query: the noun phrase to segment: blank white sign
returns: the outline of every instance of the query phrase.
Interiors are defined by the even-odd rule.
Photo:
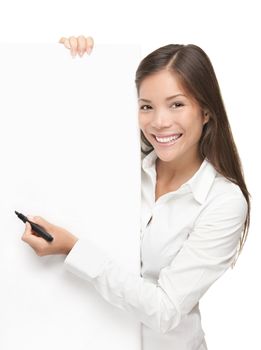
[[[105,349],[140,349],[140,324],[134,317],[106,302],[89,283],[67,271],[63,263],[65,255],[38,257],[31,248],[21,240],[25,225],[15,214],[15,210],[26,215],[39,215],[51,222],[68,230],[79,237],[87,236],[130,272],[140,274],[140,150],[135,83],[135,71],[140,60],[140,49],[138,45],[96,45],[90,56],[71,58],[69,51],[60,44],[49,45],[27,44],[0,44],[0,110],[1,116],[0,139],[1,160],[0,203],[1,226],[0,263],[1,276],[0,299],[0,348],[4,350],[24,349],[29,350],[61,349],[66,350]]]

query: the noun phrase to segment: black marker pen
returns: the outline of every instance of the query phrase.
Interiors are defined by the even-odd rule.
[[[39,225],[32,222],[25,216],[22,214],[15,211],[16,214],[24,223],[29,222],[32,227],[33,231],[34,231],[40,236],[46,240],[50,242],[54,239],[53,238],[48,232],[46,232],[44,228]]]

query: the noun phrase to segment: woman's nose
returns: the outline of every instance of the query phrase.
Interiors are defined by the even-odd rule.
[[[155,111],[150,125],[156,129],[161,129],[170,127],[173,123],[172,119],[168,114],[166,111],[162,110],[157,110],[159,111]]]

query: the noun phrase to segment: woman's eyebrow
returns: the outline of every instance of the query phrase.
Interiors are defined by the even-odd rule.
[[[186,96],[180,93],[172,96],[167,97],[165,100],[167,101],[171,99],[179,96],[183,96],[186,97]],[[150,100],[142,98],[137,99],[140,101],[151,102]]]

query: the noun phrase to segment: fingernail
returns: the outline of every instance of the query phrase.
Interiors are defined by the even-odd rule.
[[[92,47],[88,47],[86,51],[89,56],[92,50]]]
[[[28,219],[33,221],[34,219],[34,217],[32,216],[27,216]]]

